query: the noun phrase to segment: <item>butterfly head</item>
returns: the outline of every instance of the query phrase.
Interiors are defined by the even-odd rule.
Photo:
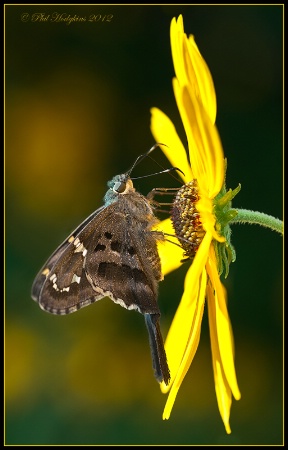
[[[109,188],[105,196],[104,201],[106,205],[114,202],[118,200],[119,195],[125,195],[129,192],[135,191],[134,186],[133,188],[133,183],[128,173],[123,174],[117,175],[110,180],[107,184]]]

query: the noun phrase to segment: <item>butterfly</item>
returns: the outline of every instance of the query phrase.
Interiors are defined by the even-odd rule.
[[[150,200],[135,190],[130,174],[135,165],[160,144],[156,144],[145,154],[139,156],[128,172],[114,176],[108,183],[108,189],[104,198],[104,204],[83,221],[52,254],[34,280],[31,295],[43,310],[53,314],[62,315],[70,314],[107,296],[115,303],[129,310],[135,310],[144,315],[149,337],[149,341],[155,378],[159,382],[169,383],[170,374],[160,327],[160,311],[157,300],[158,296],[158,284],[162,277],[160,260],[157,249],[157,242],[165,239],[163,233],[152,229],[158,222]]]

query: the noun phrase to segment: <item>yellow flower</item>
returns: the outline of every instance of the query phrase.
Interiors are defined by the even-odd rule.
[[[230,243],[229,213],[227,209],[231,200],[238,191],[225,191],[225,163],[222,146],[215,124],[216,114],[216,96],[211,74],[192,36],[187,37],[184,31],[182,15],[177,19],[173,18],[171,25],[171,44],[174,67],[176,76],[173,80],[173,88],[177,104],[187,137],[189,153],[189,158],[172,122],[163,112],[156,108],[152,108],[151,129],[156,141],[165,143],[168,147],[161,147],[173,166],[179,167],[184,173],[182,177],[185,184],[195,180],[198,191],[198,198],[194,205],[199,213],[202,227],[202,239],[186,275],[183,295],[170,328],[165,344],[171,379],[168,386],[161,382],[161,389],[163,393],[169,392],[162,419],[168,419],[181,384],[192,362],[198,346],[205,300],[207,301],[215,387],[218,406],[227,433],[231,433],[229,422],[232,394],[237,401],[240,397],[235,371],[233,337],[226,302],[226,291],[220,280],[220,275],[223,269],[223,256],[227,276],[229,263],[235,259],[235,252]],[[163,273],[166,274],[180,266],[184,250],[170,243],[158,244]],[[161,230],[167,233],[176,235],[171,220],[167,219],[161,223]],[[186,239],[179,238],[179,242],[185,248]]]

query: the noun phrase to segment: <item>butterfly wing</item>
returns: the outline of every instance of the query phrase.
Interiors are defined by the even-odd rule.
[[[160,313],[157,301],[158,282],[161,278],[160,263],[156,245],[156,239],[151,231],[146,231],[127,214],[122,208],[115,204],[113,214],[105,217],[101,223],[102,233],[95,233],[89,244],[85,267],[87,277],[94,290],[103,296],[108,296],[115,302],[128,309],[135,309],[142,313]],[[155,269],[157,259],[159,271]]]
[[[33,299],[38,302],[41,308],[54,314],[67,314],[76,311],[80,308],[89,304],[96,300],[95,297],[96,294],[91,287],[86,278],[83,268],[85,257],[85,248],[80,246],[83,238],[86,241],[93,232],[101,220],[102,214],[105,214],[106,207],[103,206],[95,211],[78,226],[53,253],[39,272],[34,281],[32,287],[31,295]]]
[[[32,298],[37,301],[42,309],[55,314],[67,314],[75,311],[102,297],[108,296],[115,302],[128,309],[135,309],[143,313],[159,313],[157,301],[157,283],[161,276],[151,268],[158,256],[155,240],[151,232],[144,233],[142,228],[138,229],[137,224],[133,226],[130,222],[131,218],[120,210],[118,203],[114,203],[108,206],[99,208],[90,216],[57,248],[37,275],[32,287]]]
[[[164,381],[168,385],[170,375],[160,327],[160,312],[157,301],[158,282],[161,278],[160,262],[156,244],[156,234],[150,231],[131,219],[131,215],[126,213],[123,209],[115,205],[113,216],[106,216],[102,223],[103,231],[101,235],[95,234],[89,244],[85,268],[87,277],[94,290],[102,296],[108,296],[115,302],[128,309],[134,309],[144,314],[146,326],[148,330],[152,361],[155,376],[158,382]]]

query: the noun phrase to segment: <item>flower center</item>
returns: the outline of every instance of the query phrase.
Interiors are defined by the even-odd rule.
[[[182,246],[185,252],[183,256],[193,259],[205,234],[200,218],[200,215],[196,207],[196,202],[200,199],[197,181],[198,180],[194,179],[181,187],[176,194],[173,204],[171,214],[171,218],[176,235]]]

